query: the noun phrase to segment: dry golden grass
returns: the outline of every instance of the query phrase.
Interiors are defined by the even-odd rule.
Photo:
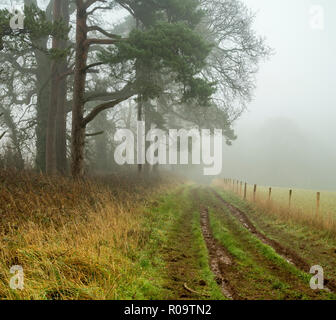
[[[247,189],[247,201],[254,205],[259,209],[263,210],[265,213],[273,215],[287,222],[292,221],[292,222],[310,226],[310,227],[329,232],[336,237],[336,193],[330,192],[321,192],[321,197],[320,208],[317,214],[316,206],[316,191],[310,190],[292,190],[291,206],[289,206],[289,189],[283,188],[272,188],[272,192],[271,201],[269,201],[268,194],[269,188],[258,186],[256,194],[255,203],[253,197],[253,192],[254,186],[248,184]],[[214,184],[229,191],[233,191],[243,199],[244,186],[240,191],[240,186],[233,188],[219,179],[214,181]]]
[[[0,171],[0,299],[107,299],[132,298],[134,286],[141,285],[141,268],[137,266],[138,262],[134,258],[135,254],[140,251],[148,240],[148,235],[141,227],[144,221],[144,212],[150,198],[169,186],[171,182],[154,181],[115,176],[102,179],[75,182],[66,178],[50,178],[30,172],[19,173],[12,171]],[[12,265],[21,265],[24,271],[24,290],[12,290],[9,285],[11,275],[9,271]]]

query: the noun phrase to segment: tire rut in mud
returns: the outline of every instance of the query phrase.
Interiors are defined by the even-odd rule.
[[[299,256],[293,251],[289,249],[284,247],[280,244],[274,240],[270,239],[256,229],[256,228],[244,212],[239,209],[233,205],[224,200],[215,190],[211,189],[211,192],[215,195],[217,199],[221,201],[240,222],[243,226],[253,234],[259,238],[263,243],[270,246],[280,255],[288,262],[305,271],[305,272],[309,272],[309,266],[307,262],[306,262]]]
[[[189,200],[190,195],[188,191],[186,203],[176,206],[170,208],[170,210],[178,212],[171,217],[170,225],[167,228],[166,238],[163,244],[159,250],[165,266],[163,271],[165,280],[162,287],[165,291],[164,300],[196,300],[214,298],[213,293],[216,297],[221,295],[217,288],[216,293],[212,292],[210,285],[206,276],[203,274],[202,263],[200,252],[200,248],[197,244],[193,228],[193,220],[198,218],[196,207]],[[179,192],[173,195],[176,203],[183,202],[185,196]]]
[[[223,246],[219,244],[213,236],[210,226],[209,219],[209,211],[205,208],[201,208],[200,213],[201,230],[202,230],[204,240],[206,244],[209,254],[209,261],[210,267],[212,271],[216,277],[216,281],[221,287],[222,292],[227,298],[232,299],[237,298],[232,287],[230,285],[229,281],[226,277],[226,269],[232,264],[232,260],[227,252]]]
[[[281,244],[276,241],[269,238],[256,229],[254,225],[244,212],[230,203],[226,201],[222,198],[218,192],[211,188],[210,190],[215,196],[219,200],[226,206],[229,210],[240,222],[243,226],[258,238],[265,244],[271,247],[283,258],[289,263],[295,266],[306,273],[310,273],[310,267],[308,263],[294,251],[281,245]],[[325,284],[329,286],[324,288],[329,291],[336,292],[336,284],[333,280],[325,279]]]

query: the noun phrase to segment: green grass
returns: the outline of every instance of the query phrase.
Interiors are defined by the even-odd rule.
[[[162,249],[175,249],[180,246],[182,254],[184,247],[180,240],[181,234],[188,232],[188,229],[183,228],[184,212],[191,211],[190,230],[190,247],[185,246],[186,254],[192,253],[192,260],[187,260],[190,264],[182,266],[187,270],[192,270],[192,277],[185,279],[186,283],[192,283],[194,290],[202,294],[197,298],[204,299],[214,299],[219,300],[224,298],[219,287],[216,282],[214,276],[209,267],[207,247],[204,242],[200,226],[199,212],[192,209],[192,203],[189,192],[190,192],[190,187],[183,187],[176,191],[162,197],[156,202],[156,206],[152,206],[146,210],[146,218],[143,224],[144,232],[150,232],[150,240],[144,248],[138,258],[140,262],[143,272],[142,276],[136,284],[133,291],[136,292],[136,298],[155,299],[180,298],[174,295],[184,290],[183,283],[179,283],[178,292],[173,292],[166,289],[170,285],[174,286],[167,270],[166,254]],[[204,286],[198,285],[201,281],[207,284]],[[146,279],[151,279],[151,281],[145,280]]]
[[[249,202],[243,200],[232,192],[224,191],[220,188],[215,188],[217,192],[221,195],[223,199],[231,203],[248,215],[261,234],[266,232],[268,237],[295,251],[312,266],[317,264],[323,266],[325,272],[325,276],[331,279],[336,279],[336,258],[335,253],[336,243],[335,234],[327,229],[321,228],[317,228],[313,225],[307,224],[288,218],[284,219],[283,217],[269,213],[266,208],[259,208],[254,206]]]
[[[245,281],[253,283],[257,287],[251,288],[251,292],[257,288],[264,291],[270,297],[277,292],[277,299],[282,299],[285,297],[290,297],[296,299],[310,299],[301,289],[294,286],[301,282],[300,287],[308,291],[311,275],[303,272],[287,262],[284,258],[277,254],[273,248],[265,244],[245,228],[241,224],[236,218],[231,215],[226,207],[221,207],[221,210],[210,208],[210,223],[214,236],[228,251],[234,258],[237,263],[237,269],[245,276]],[[276,265],[283,274],[292,274],[291,279],[283,279],[283,276],[279,278],[277,274],[272,272],[268,265],[262,262],[267,260],[271,265]],[[335,299],[336,295],[325,292],[320,292],[321,298],[326,299]],[[299,279],[296,283],[292,283],[295,278]],[[213,201],[215,201],[215,196],[211,195]],[[246,286],[246,294],[250,290]],[[230,200],[227,195],[226,200]],[[264,278],[264,282],[259,280]]]
[[[209,264],[208,250],[204,241],[203,235],[200,227],[199,212],[194,212],[192,224],[193,228],[194,241],[194,245],[199,251],[199,256],[198,263],[199,265],[201,278],[205,280],[209,287],[209,291],[211,298],[216,300],[220,300],[227,299],[222,294],[220,289],[214,278],[214,275],[210,269]]]
[[[215,238],[225,247],[235,260],[237,271],[244,276],[241,279],[244,285],[239,288],[243,290],[239,293],[245,298],[250,298],[254,291],[261,291],[266,294],[257,298],[266,299],[270,297],[270,289],[281,289],[275,298],[280,299],[285,289],[289,287],[288,285],[270,274],[265,268],[253,259],[253,257],[237,240],[225,226],[222,219],[218,218],[217,214],[211,210],[210,213],[210,224]],[[247,286],[246,283],[250,283],[251,287]],[[263,282],[259,280],[263,278]]]
[[[137,261],[138,267],[141,271],[131,289],[129,288],[125,289],[129,292],[129,299],[149,300],[154,299],[158,300],[164,299],[168,292],[163,288],[166,280],[165,274],[161,271],[165,269],[165,262],[161,254],[159,254],[161,247],[168,243],[169,231],[173,226],[176,220],[179,211],[174,210],[174,192],[173,192],[161,197],[146,209],[144,215],[144,220],[141,226],[142,233],[149,235],[147,242],[140,252],[135,253],[134,260]],[[178,189],[178,193],[182,191],[182,189]]]

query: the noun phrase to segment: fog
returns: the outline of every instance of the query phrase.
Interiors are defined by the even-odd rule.
[[[336,4],[335,0],[242,0],[255,15],[254,29],[256,34],[264,37],[267,45],[272,48],[273,54],[260,65],[260,69],[256,76],[255,89],[252,99],[247,105],[247,110],[233,123],[237,137],[232,146],[224,146],[223,159],[223,171],[220,177],[227,177],[264,185],[285,187],[336,190],[336,148],[334,142],[336,135],[335,121],[336,117],[336,97],[334,92],[336,68],[336,24],[335,20]],[[128,15],[127,10],[103,10],[95,19],[106,28],[112,29],[122,23]],[[228,100],[223,105],[234,105],[235,100],[229,98],[241,95],[249,96],[250,90],[250,73],[247,71],[233,81],[232,93],[229,89]],[[11,1],[7,0],[0,3],[0,8],[15,6],[23,6],[24,1],[19,0]],[[119,82],[108,76],[105,82],[107,92],[118,87]],[[130,113],[135,110],[136,105],[134,97],[125,103],[123,108]],[[179,114],[188,114],[187,123],[198,116],[197,111],[188,108]],[[98,138],[89,140],[98,145],[97,151],[109,141],[107,135],[100,142]],[[102,154],[112,154],[109,149],[104,153],[95,151],[92,163],[102,160]],[[120,125],[118,121],[111,126],[112,116],[103,119],[113,130]],[[155,112],[160,112],[168,119],[176,116],[176,112],[169,115],[162,107]],[[218,125],[219,118],[215,116],[206,118],[213,126]],[[259,59],[250,59],[253,54],[244,59],[252,64],[259,65]],[[37,0],[40,7],[45,9],[50,0]],[[97,82],[102,81],[106,75],[100,68],[100,78],[91,78]],[[241,65],[229,65],[229,70],[235,70],[242,69]],[[70,25],[75,29],[75,15],[71,14]],[[12,107],[11,113],[20,118],[19,110]],[[316,16],[316,6],[324,11],[322,16]],[[191,172],[199,173],[200,169],[190,166]],[[69,90],[64,94],[71,100],[72,92]],[[180,124],[182,117],[173,123],[173,127]],[[94,91],[93,82],[85,88]],[[88,130],[100,129],[100,124],[92,122],[97,126]],[[114,115],[122,111],[117,109],[109,112]],[[215,79],[218,84],[223,79],[216,75]],[[70,138],[65,148],[69,154]],[[70,39],[74,42],[74,30],[70,34]],[[68,118],[68,134],[70,131],[70,122]],[[112,161],[110,155],[106,161]],[[224,86],[231,84],[224,81]],[[128,109],[133,102],[133,109]],[[133,112],[134,121],[137,113]],[[264,55],[259,51],[259,57]],[[24,157],[27,150],[23,150]],[[69,83],[74,80],[70,78]]]
[[[257,77],[257,85],[253,99],[248,106],[248,111],[234,124],[238,138],[231,147],[224,148],[223,176],[245,180],[251,183],[301,188],[336,189],[336,147],[335,143],[336,131],[335,121],[336,115],[335,75],[336,71],[336,23],[335,18],[336,2],[332,0],[317,1],[303,0],[292,1],[288,0],[243,0],[256,13],[255,28],[257,32],[266,38],[267,42],[274,50],[274,54],[261,67]],[[324,30],[311,28],[311,15],[310,10],[312,5],[320,5],[324,10]]]

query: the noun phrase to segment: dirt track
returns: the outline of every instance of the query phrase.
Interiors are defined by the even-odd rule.
[[[310,271],[310,265],[301,257],[294,251],[269,238],[264,234],[257,230],[253,224],[244,212],[239,209],[226,201],[213,189],[211,189],[211,192],[229,209],[232,214],[236,216],[239,221],[252,233],[258,237],[261,241],[270,246],[281,256],[289,263],[293,264],[299,269],[307,273],[311,272]],[[325,279],[325,283],[328,286],[325,286],[325,290],[329,291],[336,292],[336,284],[333,280]]]
[[[258,231],[244,212],[227,202],[212,188],[211,191],[230,211],[241,223],[243,226],[260,239],[264,243],[270,246],[289,263],[293,264],[305,272],[309,272],[310,267],[307,262],[306,262],[298,255],[293,251],[289,249],[284,247],[280,244],[274,240],[270,239],[265,235]]]
[[[294,251],[269,238],[255,227],[245,213],[226,201],[212,188],[198,188],[192,192],[193,198],[199,207],[202,233],[209,252],[209,264],[224,295],[230,299],[322,299],[330,290],[334,291],[333,283],[328,282],[328,289],[323,291],[313,291],[303,279],[293,271],[294,266],[308,275],[310,266]],[[241,250],[241,257],[234,256],[226,247],[225,242],[220,243],[213,234],[210,222],[209,208],[216,212],[217,219],[221,221],[236,243],[237,248],[233,250]],[[284,260],[280,263],[275,259],[267,257],[263,252],[270,246]],[[261,249],[254,244],[252,238],[256,238],[262,242],[266,249]],[[250,264],[243,260],[246,255],[246,261],[254,261]],[[254,271],[253,264],[257,265]],[[286,264],[293,266],[286,267]]]
[[[214,238],[211,231],[209,223],[209,217],[208,210],[205,208],[201,210],[201,227],[204,239],[208,248],[209,256],[210,261],[209,261],[212,272],[216,275],[216,281],[221,287],[223,293],[227,298],[234,299],[235,295],[234,290],[230,285],[229,281],[226,278],[226,271],[228,266],[232,265],[232,260],[229,256],[224,247],[219,244]]]
[[[257,228],[250,218],[248,211],[243,211],[234,206],[223,193],[223,198],[213,187],[188,186],[161,203],[164,207],[158,210],[162,213],[166,214],[168,219],[161,232],[165,235],[162,239],[164,244],[158,248],[165,267],[162,271],[164,282],[162,287],[165,291],[165,299],[220,299],[243,300],[315,300],[336,299],[331,282],[326,285],[333,291],[323,290],[311,290],[309,282],[312,276],[309,272],[309,264],[293,250],[274,240],[257,224]]]

